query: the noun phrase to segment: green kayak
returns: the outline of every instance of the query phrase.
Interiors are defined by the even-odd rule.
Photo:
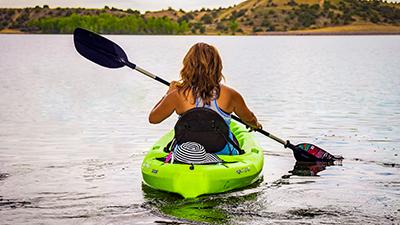
[[[258,180],[263,167],[263,162],[264,158],[262,149],[255,141],[250,133],[242,126],[232,121],[230,127],[237,139],[241,148],[245,151],[245,154],[232,156],[226,155],[217,155],[225,162],[220,164],[204,165],[172,164],[163,162],[161,159],[166,157],[167,153],[163,151],[165,146],[171,141],[174,136],[174,131],[172,130],[159,139],[154,145],[145,157],[142,164],[142,173],[144,181],[147,185],[155,189],[171,192],[179,194],[185,198],[194,198],[206,194],[211,194],[220,193],[247,186]]]

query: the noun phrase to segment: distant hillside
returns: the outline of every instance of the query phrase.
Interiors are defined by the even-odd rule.
[[[248,0],[232,7],[215,9],[204,9],[187,12],[181,10],[177,11],[170,8],[166,10],[142,13],[131,9],[125,10],[106,7],[102,9],[60,8],[51,9],[47,6],[21,9],[0,9],[0,29],[3,33],[10,32],[49,33],[71,33],[75,27],[84,27],[102,33],[127,34],[267,34],[297,34],[330,33],[334,34],[341,33],[400,33],[400,4],[379,1],[341,0]]]

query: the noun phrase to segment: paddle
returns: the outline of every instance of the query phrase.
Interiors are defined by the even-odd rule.
[[[164,84],[170,86],[169,82],[139,67],[133,63],[131,63],[122,48],[113,42],[95,33],[78,27],[74,32],[74,42],[76,50],[83,56],[89,60],[102,66],[110,68],[120,68],[126,66],[138,71],[143,74]],[[322,149],[312,144],[304,143],[296,145],[291,144],[289,140],[285,141],[261,129],[254,129],[258,132],[284,145],[285,148],[289,148],[292,150],[297,161],[309,161],[313,162],[318,161],[331,161],[344,159],[340,156],[334,156]],[[234,115],[231,115],[233,119],[245,125],[247,125],[241,119]]]

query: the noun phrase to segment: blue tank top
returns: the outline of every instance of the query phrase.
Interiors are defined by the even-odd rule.
[[[228,126],[230,126],[231,116],[231,115],[226,113],[221,109],[219,107],[217,103],[216,98],[215,98],[212,100],[211,100],[210,104],[204,104],[201,98],[197,98],[195,107],[203,107],[211,109],[219,114],[224,120]]]
[[[208,108],[218,113],[224,120],[228,126],[229,127],[230,127],[231,117],[231,115],[226,113],[218,106],[216,98],[212,99],[210,102],[210,104],[205,104],[202,100],[201,98],[197,98],[196,101],[195,107],[203,107]],[[238,155],[239,153],[240,152],[231,145],[233,144],[227,143],[225,147],[220,151],[214,154],[227,155]],[[233,141],[233,135],[231,131],[229,129],[229,136]]]

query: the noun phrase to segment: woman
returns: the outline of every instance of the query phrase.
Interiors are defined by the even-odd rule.
[[[242,119],[247,124],[253,128],[263,128],[255,116],[247,107],[242,96],[238,92],[231,88],[220,83],[224,77],[222,74],[222,61],[216,48],[205,43],[198,43],[190,48],[183,61],[183,67],[180,73],[180,82],[175,81],[171,82],[169,89],[162,99],[158,102],[152,110],[149,116],[149,122],[153,124],[159,123],[170,116],[174,112],[180,115],[195,107],[207,107],[212,109],[224,118],[225,121],[229,126],[231,118],[229,114],[234,113]],[[228,154],[222,151],[216,154]]]

